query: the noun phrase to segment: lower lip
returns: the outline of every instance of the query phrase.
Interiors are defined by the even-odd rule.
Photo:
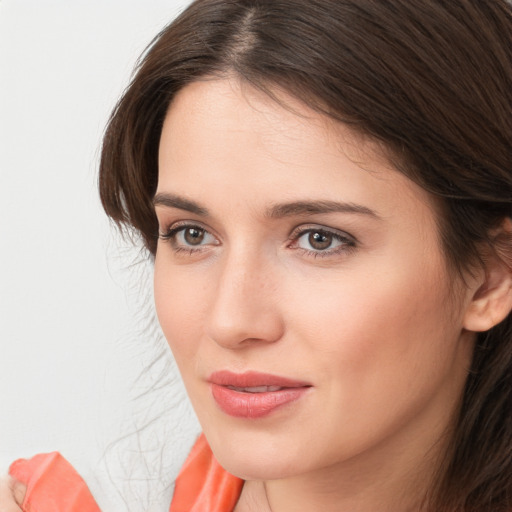
[[[223,412],[233,417],[248,418],[260,418],[268,415],[277,409],[299,399],[308,391],[309,387],[284,388],[280,390],[276,391],[256,393],[240,392],[221,385],[213,384],[211,386],[213,397]]]

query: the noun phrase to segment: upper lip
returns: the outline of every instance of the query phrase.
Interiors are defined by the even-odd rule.
[[[253,371],[249,371],[241,373],[236,373],[225,370],[213,372],[207,380],[211,383],[222,386],[230,386],[239,388],[243,388],[265,386],[275,386],[285,388],[307,387],[312,386],[308,382],[302,381],[292,379],[271,374]]]

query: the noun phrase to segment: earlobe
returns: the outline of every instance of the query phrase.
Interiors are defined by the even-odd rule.
[[[475,332],[483,332],[489,330],[507,317],[512,309],[512,219],[506,218],[499,228],[493,232],[492,247],[486,261],[484,282],[478,288],[474,294],[471,302],[465,313],[464,322],[464,329]]]

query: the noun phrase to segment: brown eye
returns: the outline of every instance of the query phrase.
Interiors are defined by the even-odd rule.
[[[160,240],[167,241],[175,252],[179,252],[182,250],[188,251],[190,253],[204,250],[220,244],[213,234],[200,226],[191,224],[186,225],[180,224],[175,227],[171,227],[164,233],[160,233],[159,236]]]
[[[326,257],[340,255],[349,252],[355,248],[357,243],[353,236],[343,231],[326,229],[319,227],[300,226],[291,236],[292,242],[290,247],[300,249],[304,251],[305,256]]]
[[[183,234],[185,242],[190,245],[200,245],[203,241],[205,237],[205,230],[194,227],[190,227],[185,229]]]
[[[332,245],[333,239],[332,234],[324,232],[318,231],[309,232],[308,241],[311,247],[316,250],[324,250],[328,248]]]

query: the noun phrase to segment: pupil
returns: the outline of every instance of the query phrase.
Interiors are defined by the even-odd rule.
[[[199,245],[202,241],[204,238],[204,230],[199,229],[195,228],[189,228],[185,230],[184,237],[187,243],[191,245]]]
[[[332,243],[332,235],[320,232],[312,232],[309,236],[309,242],[312,247],[318,250],[323,250],[328,248]]]

